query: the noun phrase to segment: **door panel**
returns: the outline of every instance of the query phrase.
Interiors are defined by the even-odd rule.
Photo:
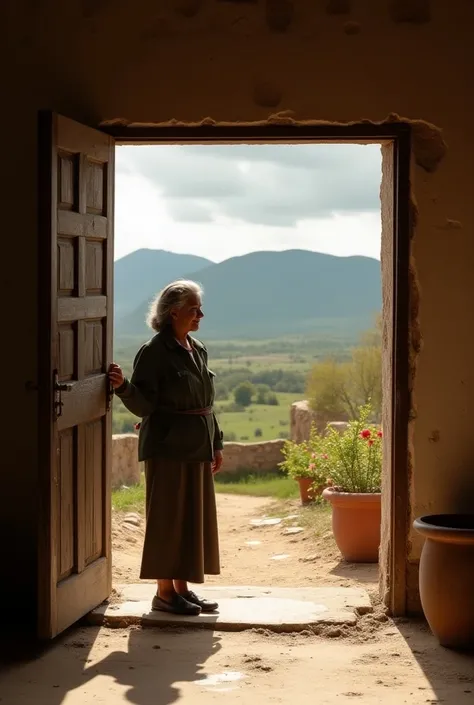
[[[42,638],[51,638],[72,624],[109,596],[111,588],[110,490],[111,432],[111,401],[106,372],[112,356],[113,217],[114,142],[109,136],[65,118],[50,113],[40,115],[40,243],[44,251],[40,276],[41,291],[40,376],[40,497],[41,503],[39,561],[39,633]]]

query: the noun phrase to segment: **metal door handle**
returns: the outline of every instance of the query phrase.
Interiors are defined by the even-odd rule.
[[[54,392],[53,397],[53,418],[55,422],[62,415],[62,411],[63,403],[61,396],[63,392],[71,392],[74,386],[72,383],[60,383],[58,377],[58,370],[54,370],[53,379],[53,388]]]
[[[72,391],[74,385],[71,383],[63,383],[55,382],[55,390],[59,392],[68,392]]]

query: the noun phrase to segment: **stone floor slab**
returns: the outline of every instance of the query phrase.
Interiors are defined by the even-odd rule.
[[[198,588],[202,596],[219,602],[219,611],[212,615],[201,615],[195,618],[150,611],[150,606],[155,590],[154,584],[118,585],[120,601],[101,605],[89,615],[89,621],[94,624],[122,627],[133,624],[139,624],[143,626],[192,627],[211,628],[223,631],[240,631],[253,628],[262,628],[278,632],[290,632],[299,631],[319,625],[355,625],[358,615],[373,611],[367,591],[359,588],[327,587],[313,588],[219,587]]]

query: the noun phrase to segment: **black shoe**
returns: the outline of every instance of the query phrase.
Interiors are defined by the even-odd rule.
[[[192,591],[189,591],[182,596],[186,602],[190,603],[199,607],[203,613],[210,613],[214,612],[218,610],[219,606],[217,602],[213,602],[199,597]]]
[[[192,603],[179,594],[175,593],[169,600],[166,600],[157,595],[154,596],[152,603],[152,610],[170,613],[178,615],[193,616],[198,616],[202,610],[200,606],[196,603]]]

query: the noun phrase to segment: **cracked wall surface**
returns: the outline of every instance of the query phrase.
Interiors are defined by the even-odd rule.
[[[472,315],[474,283],[474,157],[472,76],[474,5],[470,0],[381,0],[377,4],[369,0],[260,0],[253,2],[214,0],[119,0],[115,1],[5,0],[0,11],[2,64],[15,67],[4,75],[2,123],[8,179],[2,190],[3,231],[8,234],[8,265],[1,282],[5,296],[15,295],[16,307],[4,307],[4,327],[15,346],[16,374],[5,374],[2,385],[10,419],[9,442],[2,460],[2,511],[0,527],[12,538],[2,546],[3,583],[17,600],[34,603],[35,585],[30,581],[36,553],[37,398],[25,382],[36,380],[37,274],[37,110],[46,107],[94,125],[118,119],[133,123],[262,122],[278,111],[277,121],[379,122],[394,114],[414,122],[411,185],[413,225],[411,363],[413,368],[409,472],[411,506],[407,524],[418,514],[472,509],[474,494],[474,444],[470,419],[474,384]],[[416,575],[422,540],[410,531],[407,548],[409,605],[417,605]],[[19,307],[29,312],[28,319],[18,315]],[[3,368],[11,366],[11,349]]]

